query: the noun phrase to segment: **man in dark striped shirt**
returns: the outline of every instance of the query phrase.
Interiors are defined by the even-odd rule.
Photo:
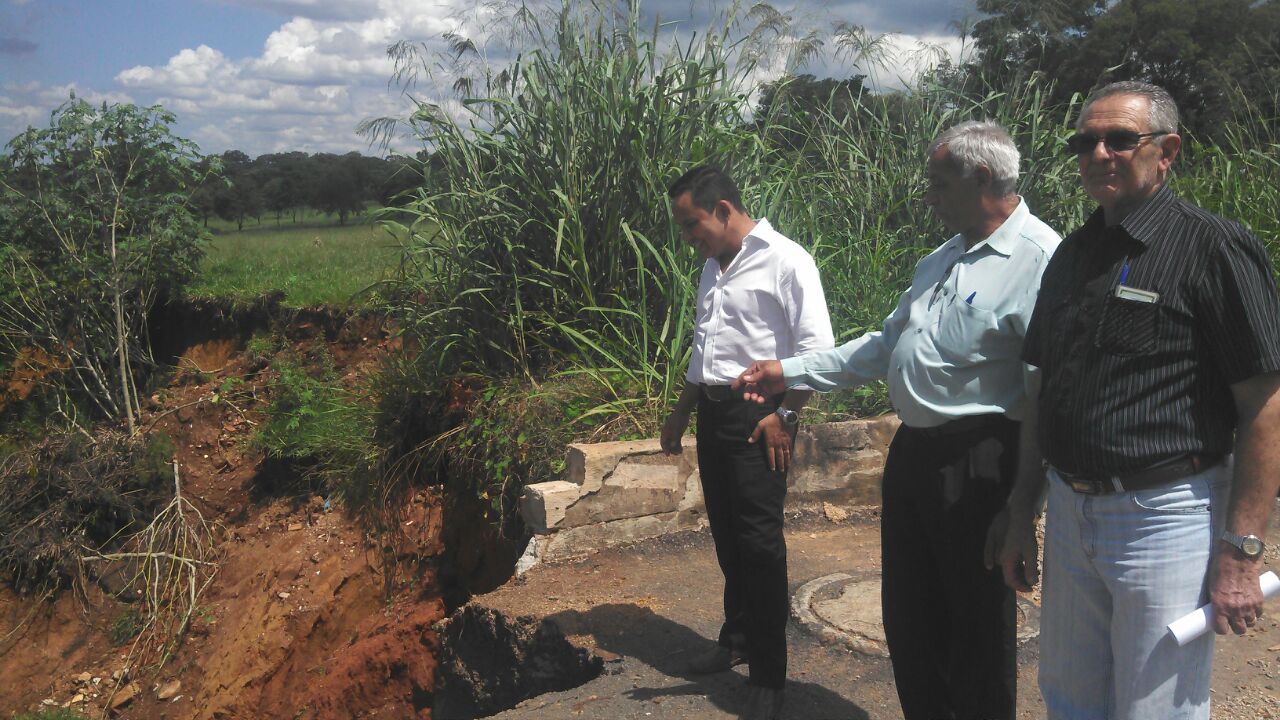
[[[1041,642],[1040,684],[1051,719],[1208,718],[1213,633],[1180,648],[1165,625],[1210,600],[1216,633],[1244,633],[1261,615],[1261,542],[1280,481],[1280,303],[1267,250],[1247,229],[1179,199],[1165,183],[1181,146],[1176,105],[1162,88],[1128,81],[1103,87],[1086,102],[1068,147],[1078,159],[1083,186],[1100,208],[1060,246],[1046,270],[1024,347],[1024,361],[1041,369],[1037,408],[1026,421],[1038,423],[1035,447],[1022,447],[1019,480],[1008,502],[1009,525],[999,557],[1008,584],[1026,592],[1037,580],[1034,519],[1048,490]]]

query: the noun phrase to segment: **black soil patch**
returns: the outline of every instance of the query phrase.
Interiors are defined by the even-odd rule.
[[[599,676],[604,662],[586,650],[571,645],[554,624],[531,617],[508,618],[494,609],[468,605],[438,626],[441,647],[433,717],[437,720],[464,720],[489,716],[513,707],[523,700],[545,693],[567,690],[581,685]]]

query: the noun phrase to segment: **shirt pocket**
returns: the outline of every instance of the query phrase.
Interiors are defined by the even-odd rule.
[[[956,299],[949,303],[940,314],[937,334],[939,355],[957,363],[972,363],[993,357],[1001,352],[999,326],[995,313]]]
[[[1095,337],[1095,346],[1104,352],[1118,356],[1134,356],[1147,355],[1156,352],[1161,329],[1160,306],[1155,302],[1145,302],[1108,295],[1105,300]]]

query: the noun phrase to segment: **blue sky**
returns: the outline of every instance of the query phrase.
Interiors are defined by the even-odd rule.
[[[160,103],[178,115],[177,133],[196,141],[206,153],[239,148],[252,156],[275,151],[375,152],[355,132],[356,124],[369,117],[404,114],[409,102],[388,84],[392,69],[384,49],[401,38],[443,49],[442,33],[452,31],[497,44],[493,4],[463,0],[0,0],[0,144],[30,125],[47,126],[50,112],[74,93],[92,102]],[[859,24],[874,33],[892,33],[905,58],[921,43],[953,53],[959,45],[949,24],[973,13],[971,0],[880,0],[865,2],[806,0],[774,6],[796,18],[797,27],[830,27],[837,19]],[[642,12],[677,21],[675,32],[704,28],[712,5],[690,0],[643,0]],[[449,78],[439,78],[435,86],[418,87],[418,94],[446,96]],[[911,74],[901,67],[887,70],[887,76]],[[809,71],[824,75],[826,63]],[[767,67],[759,79],[770,79]]]

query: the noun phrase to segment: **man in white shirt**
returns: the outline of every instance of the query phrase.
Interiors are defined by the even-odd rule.
[[[1014,593],[1005,586],[999,568],[986,568],[983,551],[989,525],[1004,505],[1016,474],[1019,425],[1027,398],[1021,347],[1036,299],[1043,270],[1061,237],[1032,214],[1016,192],[1019,154],[1008,132],[993,122],[965,122],[941,134],[929,147],[925,201],[955,236],[919,262],[911,284],[880,331],[868,333],[832,351],[755,363],[739,379],[752,399],[801,382],[823,391],[886,378],[891,400],[903,423],[891,444],[883,479],[882,548],[882,596],[885,631],[905,720],[1013,720],[1016,697],[1016,610]]]
[[[786,671],[785,627],[788,615],[788,594],[783,515],[787,471],[800,410],[811,392],[807,389],[792,389],[749,403],[729,386],[756,356],[785,357],[832,348],[834,341],[816,263],[803,248],[774,230],[766,219],[754,220],[746,212],[733,179],[716,169],[700,165],[679,178],[668,189],[680,235],[706,259],[697,293],[697,317],[690,365],[678,404],[662,426],[661,443],[665,453],[679,453],[691,410],[698,408],[697,455],[706,509],[723,577],[725,619],[716,646],[690,662],[688,670],[695,673],[719,672],[746,661],[749,666],[749,689],[741,718],[775,718],[781,709]]]

